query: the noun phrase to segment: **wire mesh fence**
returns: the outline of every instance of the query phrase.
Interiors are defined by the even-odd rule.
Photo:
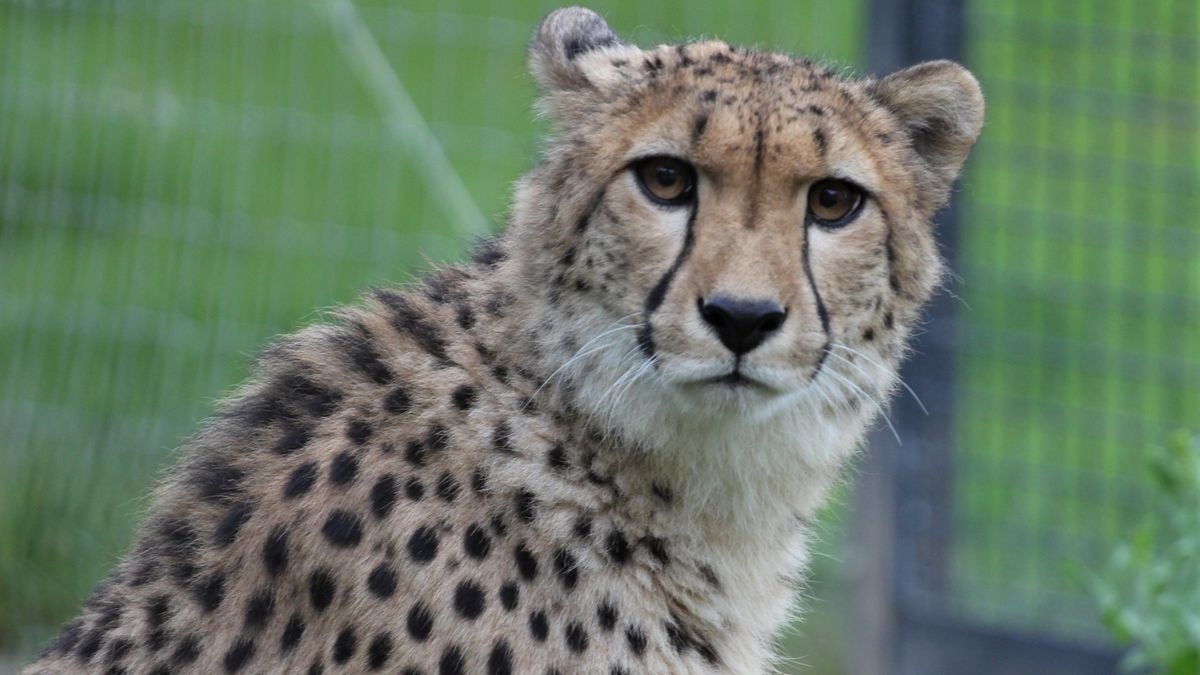
[[[1111,0],[1059,3],[994,0],[965,2],[965,60],[979,77],[989,101],[988,124],[962,184],[955,263],[954,375],[932,384],[954,392],[949,475],[906,487],[916,503],[947,513],[945,520],[919,516],[899,535],[917,540],[901,548],[899,590],[915,612],[942,624],[1081,645],[1105,643],[1088,576],[1106,562],[1114,544],[1143,516],[1144,451],[1177,428],[1200,423],[1200,222],[1196,219],[1200,165],[1200,6],[1190,0],[1142,2]],[[1004,670],[983,654],[979,665]]]

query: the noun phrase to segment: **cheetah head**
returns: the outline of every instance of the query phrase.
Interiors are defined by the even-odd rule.
[[[908,332],[942,275],[931,223],[982,128],[984,103],[977,81],[953,62],[928,62],[877,80],[848,79],[813,62],[784,55],[742,50],[717,41],[661,46],[647,51],[623,42],[593,11],[572,7],[551,13],[536,30],[530,52],[531,69],[544,94],[540,105],[555,127],[541,164],[519,187],[518,204],[532,205],[517,214],[530,277],[549,289],[550,302],[585,329],[560,350],[584,401],[617,422],[641,427],[634,434],[644,437],[673,418],[768,421],[783,413],[871,417],[892,385]]]

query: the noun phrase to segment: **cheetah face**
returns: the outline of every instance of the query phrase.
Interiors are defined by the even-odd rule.
[[[940,268],[929,220],[942,203],[982,125],[982,99],[973,76],[955,64],[939,62],[914,67],[879,81],[849,81],[811,62],[775,54],[740,51],[718,41],[667,46],[645,51],[621,42],[595,13],[569,8],[549,16],[536,34],[530,57],[562,148],[548,157],[543,172],[570,258],[560,281],[574,280],[575,303],[593,306],[607,323],[595,333],[634,323],[638,328],[621,334],[624,361],[610,366],[693,412],[733,411],[740,414],[779,410],[804,397],[844,407],[860,399],[879,399],[890,385],[909,325],[937,282]]]

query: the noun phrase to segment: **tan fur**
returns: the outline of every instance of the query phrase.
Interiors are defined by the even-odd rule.
[[[418,288],[374,292],[364,305],[281,341],[262,356],[257,376],[188,445],[186,457],[163,485],[133,550],[29,672],[303,672],[310,668],[357,671],[413,672],[452,672],[456,653],[467,673],[759,673],[770,667],[772,638],[787,616],[805,562],[807,525],[892,387],[907,336],[942,273],[930,225],[982,124],[982,100],[973,77],[951,63],[926,64],[879,81],[845,79],[811,62],[708,42],[640,49],[622,43],[596,15],[579,8],[552,13],[534,35],[530,61],[556,129],[538,166],[518,185],[508,230],[476,252],[473,262],[435,272]],[[761,384],[736,387],[702,382],[730,371],[734,358],[699,318],[696,301],[717,294],[777,300],[788,312],[779,333],[743,357],[740,367]],[[669,154],[693,163],[699,174],[695,215],[650,204],[628,170],[632,159]],[[871,194],[859,218],[843,229],[827,230],[805,223],[806,193],[815,180],[833,176],[854,180]],[[433,619],[427,638],[409,624],[415,607]],[[661,304],[648,300],[661,285]]]

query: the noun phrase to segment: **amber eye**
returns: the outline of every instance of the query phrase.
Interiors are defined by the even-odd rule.
[[[808,213],[811,220],[824,227],[840,227],[848,224],[857,213],[863,200],[863,190],[848,182],[836,179],[824,179],[813,184],[808,193]]]
[[[691,202],[694,197],[695,187],[695,171],[690,165],[681,160],[669,157],[653,157],[635,162],[633,169],[639,183],[647,195],[658,204],[669,206],[680,206]]]

